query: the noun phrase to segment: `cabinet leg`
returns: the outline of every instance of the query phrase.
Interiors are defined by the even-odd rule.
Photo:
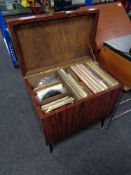
[[[112,122],[113,117],[110,117],[109,121],[107,125],[107,128],[105,129],[109,129],[109,128]]]
[[[105,119],[102,119],[101,122],[101,128],[104,128],[104,123]]]
[[[120,103],[121,99],[123,95],[122,93],[121,95],[118,99],[115,106],[111,115],[108,123],[106,129],[110,129],[109,128],[113,120],[114,116],[114,115],[116,112],[118,106],[126,102],[126,101]]]
[[[53,151],[53,145],[51,143],[49,146],[50,153],[54,152]]]

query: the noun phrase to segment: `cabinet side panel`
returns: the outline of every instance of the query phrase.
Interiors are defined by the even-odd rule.
[[[104,47],[101,50],[100,57],[99,61],[100,61],[101,66],[106,70],[112,74],[117,78],[126,86],[130,88],[131,88],[131,62],[127,60],[113,51],[108,48]]]

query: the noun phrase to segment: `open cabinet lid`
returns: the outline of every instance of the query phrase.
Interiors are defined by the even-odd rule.
[[[23,76],[27,75],[27,73],[41,68],[55,65],[65,61],[69,61],[69,60],[83,57],[88,55],[88,46],[89,44],[95,47],[95,40],[97,23],[98,23],[99,10],[87,10],[85,11],[79,11],[65,12],[52,15],[45,15],[33,16],[11,19],[7,21],[12,38],[16,54]]]

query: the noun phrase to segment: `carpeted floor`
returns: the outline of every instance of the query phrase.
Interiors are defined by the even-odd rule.
[[[3,42],[1,34],[0,35],[0,175],[131,175],[131,112],[118,119],[114,120],[109,130],[103,129],[100,128],[100,122],[92,127],[82,131],[56,144],[54,150],[53,154],[50,154],[48,146],[46,146],[45,141],[39,121],[29,96],[27,92],[19,69],[14,69],[11,62]],[[129,103],[120,107],[117,111],[118,114],[127,109],[131,108],[131,101]],[[124,93],[123,99],[131,98],[131,92]]]

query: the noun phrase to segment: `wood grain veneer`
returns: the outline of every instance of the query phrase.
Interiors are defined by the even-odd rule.
[[[47,74],[48,70],[55,70],[56,66],[64,64],[68,65],[75,61],[80,61],[80,58],[89,57],[88,48],[88,44],[91,44],[93,48],[95,48],[95,44],[96,28],[98,20],[99,10],[87,10],[85,11],[80,11],[68,13],[61,13],[53,15],[49,15],[35,16],[28,18],[22,18],[9,20],[8,23],[17,56],[24,79],[26,85],[42,124],[44,131],[47,144],[51,144],[72,134],[73,133],[107,117],[112,111],[116,103],[118,98],[121,93],[122,88],[121,84],[102,92],[90,96],[86,98],[64,106],[47,113],[42,112],[40,104],[35,97],[36,94],[33,91],[33,87],[37,82],[36,78],[40,79],[43,74],[45,69]]]
[[[125,10],[120,2],[117,2],[113,3],[97,5],[92,7],[91,8],[95,8],[100,10],[99,20],[98,22],[96,38],[96,43],[98,51],[101,50],[99,61],[100,61],[102,66],[109,72],[119,79],[123,84],[129,88],[131,87],[131,63],[123,58],[117,54],[108,49],[102,48],[103,46],[103,42],[109,40],[119,37],[131,34],[131,23]],[[84,7],[79,10],[88,9],[90,9],[86,7]]]
[[[116,3],[112,3],[97,5],[90,7],[82,7],[81,10],[83,10],[91,8],[99,9],[100,11],[100,12],[97,29],[96,40],[96,44],[98,49],[99,49],[103,46],[103,42],[107,40],[112,40],[110,39],[116,38],[122,36],[131,34],[131,22],[129,19],[127,14],[125,10],[120,2],[114,2]]]
[[[15,49],[21,68],[23,75],[29,71],[35,70],[35,69],[49,66],[57,64],[66,61],[86,56],[88,55],[88,46],[89,42],[93,47],[96,33],[96,26],[98,19],[99,12],[100,11],[96,10],[92,12],[88,11],[83,11],[78,13],[74,12],[70,13],[65,13],[49,16],[44,15],[39,18],[39,17],[28,19],[14,19],[8,20],[8,24],[11,31]]]
[[[122,88],[120,84],[114,87],[100,93],[93,95],[81,100],[77,101],[73,104],[66,105],[62,107],[45,114],[41,110],[40,106],[36,99],[31,86],[27,80],[25,80],[26,85],[31,97],[37,111],[41,120],[45,135],[47,145],[48,144],[52,144],[57,141],[66,137],[80,130],[85,128],[90,125],[105,118],[110,115],[116,103],[118,98],[122,92]]]
[[[124,84],[124,86],[128,86],[126,87],[131,88],[131,62],[127,60],[121,56],[110,49],[106,47],[104,47],[101,49],[100,56],[99,60],[102,67],[112,74],[115,75],[116,78]]]

